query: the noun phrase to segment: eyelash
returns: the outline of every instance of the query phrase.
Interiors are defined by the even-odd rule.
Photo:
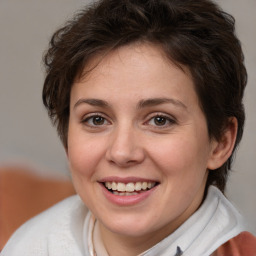
[[[155,123],[151,126],[154,126],[158,128],[156,129],[162,129],[170,127],[172,125],[177,123],[175,119],[170,117],[170,116],[160,113],[159,114],[155,114],[152,116],[150,118],[146,123],[149,124],[151,120],[152,121],[154,122],[156,121],[156,118],[160,118],[164,119],[165,123],[162,125],[156,125]]]
[[[170,116],[160,113],[155,113],[151,115],[151,117],[143,124],[149,125],[155,128],[156,129],[164,129],[169,127],[177,123],[175,119],[170,117]],[[92,114],[85,116],[81,121],[82,124],[84,124],[89,127],[94,128],[101,128],[102,126],[107,125],[111,124],[111,122],[100,113],[92,113]],[[163,126],[162,124],[158,125],[155,123],[156,119],[157,118],[162,118],[164,122]],[[90,121],[93,122],[96,120],[93,118],[101,118],[102,124],[89,123]],[[150,124],[151,121],[155,122],[153,123],[155,124]]]
[[[94,113],[92,114],[88,115],[90,116],[86,116],[82,119],[81,123],[87,125],[89,127],[97,128],[99,125],[99,127],[106,124],[105,123],[106,122],[111,123],[100,113]],[[104,123],[104,124],[100,125],[94,124],[89,124],[90,119],[93,123],[94,119],[93,121],[94,118],[101,118]]]

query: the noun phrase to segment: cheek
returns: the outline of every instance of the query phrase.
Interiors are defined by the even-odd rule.
[[[164,140],[159,147],[152,147],[150,153],[156,164],[168,175],[180,175],[192,176],[195,172],[206,171],[207,162],[208,156],[206,145],[206,140],[198,140],[195,136],[178,136]]]
[[[100,151],[100,147],[93,144],[88,141],[80,140],[72,139],[72,143],[69,144],[69,153],[68,151],[69,166],[74,186],[77,192],[80,196],[86,205],[91,209],[92,207],[92,201],[95,182],[93,181],[97,180],[97,171],[98,165],[100,161],[101,156]]]
[[[97,143],[97,140],[83,136],[84,135],[79,135],[79,133],[70,133],[68,148],[68,157],[70,168],[71,171],[73,175],[78,175],[92,177],[95,171],[97,165],[100,161],[101,160],[104,154],[104,148],[102,144],[102,140]]]

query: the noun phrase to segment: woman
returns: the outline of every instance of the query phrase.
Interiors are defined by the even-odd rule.
[[[201,0],[190,1],[158,0],[102,0],[82,11],[53,35],[48,51],[45,56],[46,76],[43,91],[43,101],[65,147],[72,177],[78,196],[71,197],[31,220],[16,232],[3,251],[1,255],[99,255],[121,256],[142,255],[234,255],[234,251],[240,255],[256,255],[255,238],[247,232],[240,214],[223,195],[234,152],[242,137],[244,121],[244,112],[242,100],[247,78],[240,44],[234,33],[234,20],[211,1]]]

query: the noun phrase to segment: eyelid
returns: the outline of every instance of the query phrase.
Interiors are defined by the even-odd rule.
[[[110,122],[108,117],[106,117],[106,115],[102,113],[98,112],[92,112],[94,113],[89,113],[82,116],[81,121],[82,124],[86,124],[86,122],[88,127],[97,127],[95,124],[95,126],[87,124],[88,120],[91,118],[96,117],[98,116],[101,117],[105,120],[110,124],[112,123]]]
[[[172,125],[177,123],[177,119],[174,117],[172,115],[161,112],[156,112],[151,114],[147,117],[147,121],[144,123],[148,124],[153,118],[157,117],[161,117],[166,118],[167,121],[169,121],[169,126],[168,124],[163,126],[159,126],[155,125],[154,127],[157,127],[157,129],[162,129],[167,128]],[[151,126],[153,126],[152,124]]]
[[[88,113],[82,116],[81,120],[83,120],[87,119],[91,117],[97,116],[101,116],[101,117],[105,118],[105,115],[99,112],[90,112],[92,113]]]
[[[154,113],[150,113],[147,117],[147,119],[150,119],[154,117],[161,116],[159,117],[164,117],[168,119],[170,119],[174,121],[177,121],[175,117],[173,115],[162,112],[152,112]]]

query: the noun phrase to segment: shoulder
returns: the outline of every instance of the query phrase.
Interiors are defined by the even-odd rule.
[[[245,231],[236,236],[228,241],[222,245],[214,252],[212,256],[226,256],[231,255],[242,256],[246,255],[247,256],[256,256],[256,237],[250,233]]]
[[[79,240],[78,234],[82,234],[82,227],[87,213],[87,209],[78,196],[73,196],[64,200],[28,221],[18,229],[7,243],[0,256],[12,255],[15,256],[28,256],[32,255],[43,256],[48,255],[49,250],[58,250],[58,248],[65,247],[67,243],[71,244],[68,250],[72,247],[72,244],[78,244],[77,240]]]
[[[244,219],[237,209],[227,199],[219,190],[219,189],[213,186],[210,186],[206,197],[203,203],[199,209],[192,215],[188,221],[192,222],[191,224],[190,233],[191,235],[189,239],[194,238],[193,239],[193,243],[190,247],[189,255],[211,255],[218,248],[229,240],[246,230],[246,227]],[[192,233],[192,227],[195,230]],[[185,232],[188,233],[188,230]]]

